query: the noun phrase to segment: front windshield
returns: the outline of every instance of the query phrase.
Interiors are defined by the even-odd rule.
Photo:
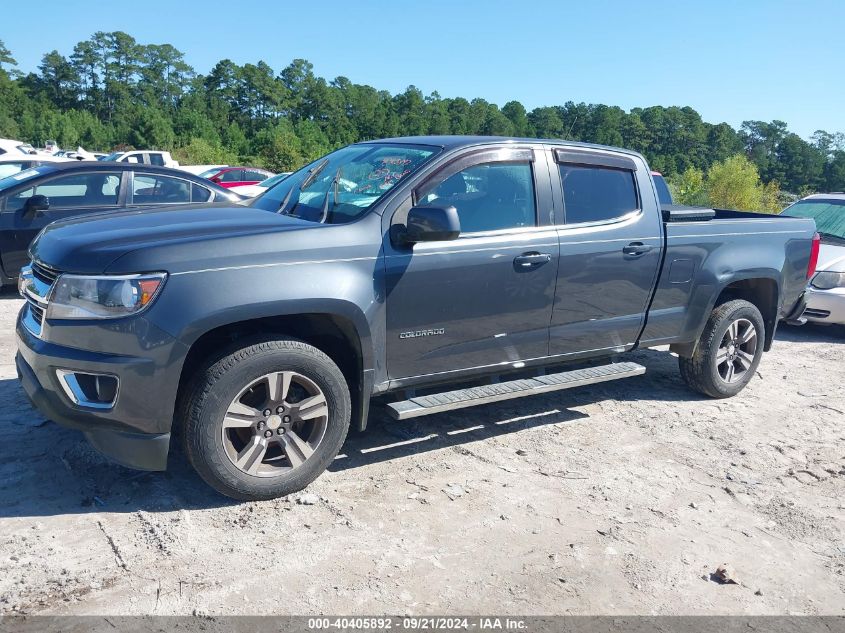
[[[784,210],[783,214],[788,216],[815,219],[818,232],[823,235],[840,239],[845,239],[845,200],[837,199],[811,199],[798,202]]]
[[[200,173],[199,177],[208,179],[220,172],[222,168],[214,168],[206,170]]]
[[[110,162],[115,161],[122,156],[126,152],[114,152],[102,158],[103,161],[108,161]]]
[[[19,172],[7,177],[0,179],[0,193],[17,185],[24,181],[28,180],[37,176],[45,174],[55,170],[55,168],[48,165],[43,165],[38,167],[32,168]]]
[[[360,217],[378,200],[435,154],[440,148],[422,145],[376,144],[356,144],[338,150],[292,174],[253,201],[250,206],[311,221],[338,224],[352,221]]]

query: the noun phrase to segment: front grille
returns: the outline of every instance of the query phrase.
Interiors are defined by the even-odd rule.
[[[43,324],[44,314],[44,309],[36,303],[32,299],[28,299],[29,309],[32,315],[33,319],[37,322],[39,326]]]
[[[52,285],[58,277],[59,272],[53,269],[38,263],[34,262],[32,264],[32,270],[33,276],[42,282],[48,285]]]
[[[29,266],[24,267],[21,272],[22,292],[27,302],[28,308],[24,318],[24,325],[36,336],[41,336],[49,296],[60,274],[59,271],[39,263],[34,262]]]

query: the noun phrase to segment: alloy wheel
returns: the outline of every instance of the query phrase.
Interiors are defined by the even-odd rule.
[[[260,477],[271,477],[284,474],[304,464],[317,449],[325,436],[328,422],[328,405],[324,393],[314,381],[304,375],[291,371],[280,371],[264,375],[247,385],[231,402],[222,422],[222,440],[225,451],[232,464],[244,473]]]
[[[726,383],[734,383],[743,379],[752,366],[755,358],[758,342],[757,330],[751,321],[743,317],[732,322],[723,336],[716,354],[715,360],[718,374]]]

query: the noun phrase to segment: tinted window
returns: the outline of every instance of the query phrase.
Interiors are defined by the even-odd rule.
[[[191,202],[205,202],[209,200],[212,195],[211,191],[207,189],[196,184],[192,184],[192,195]]]
[[[223,173],[221,180],[223,182],[236,182],[244,180],[243,176],[244,174],[244,170],[237,169],[235,170],[231,170]]]
[[[99,207],[117,205],[119,192],[120,175],[116,173],[88,173],[69,175],[53,179],[20,192],[9,199],[6,208],[10,210],[17,210],[22,208],[28,198],[34,195],[44,195],[49,198],[51,208]]]
[[[821,234],[845,239],[845,200],[837,199],[813,199],[800,201],[781,212],[785,215],[794,217],[811,218],[815,220],[817,229]]]
[[[157,175],[135,174],[133,184],[132,204],[174,204],[191,202],[191,183],[182,179]]]
[[[639,205],[634,180],[633,173],[627,170],[590,166],[559,164],[559,170],[563,188],[566,224],[572,224],[586,222],[598,222],[618,218],[638,209]]]
[[[164,166],[165,162],[163,156],[157,153],[152,153],[148,155],[151,164],[159,166]]]
[[[427,184],[418,197],[418,205],[454,206],[459,214],[462,233],[468,233],[531,226],[535,225],[536,207],[531,165],[527,162],[498,162],[471,166],[444,179]]]
[[[672,205],[673,203],[670,191],[665,180],[662,175],[653,175],[653,178],[659,201],[661,205]]]

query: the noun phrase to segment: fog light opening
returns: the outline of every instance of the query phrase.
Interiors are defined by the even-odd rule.
[[[58,369],[56,371],[59,382],[69,399],[75,404],[83,407],[107,409],[113,407],[117,396],[119,382],[117,377],[106,374],[94,374]]]

